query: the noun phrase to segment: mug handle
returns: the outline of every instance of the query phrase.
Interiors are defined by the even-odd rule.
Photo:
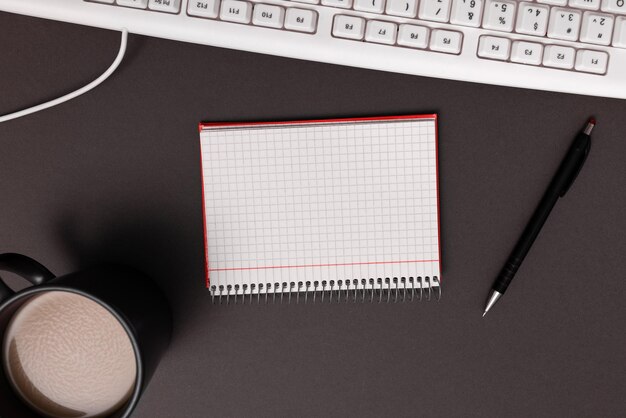
[[[18,275],[24,278],[34,285],[39,285],[55,278],[55,275],[40,263],[29,257],[19,254],[11,253],[0,254],[0,270],[7,271]],[[11,296],[16,293],[7,286],[0,277],[0,304]]]

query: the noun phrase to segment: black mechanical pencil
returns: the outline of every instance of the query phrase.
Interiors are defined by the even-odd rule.
[[[564,196],[574,182],[586,160],[591,146],[591,139],[590,135],[596,123],[595,119],[591,118],[587,123],[584,129],[577,135],[564,158],[516,245],[496,279],[493,285],[484,311],[483,318],[505,292],[530,249],[558,199]]]

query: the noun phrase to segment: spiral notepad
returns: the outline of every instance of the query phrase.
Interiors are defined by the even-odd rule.
[[[202,159],[207,285],[213,296],[234,301],[289,300],[420,300],[423,294],[441,296],[438,200],[437,139],[436,114],[393,117],[265,123],[200,124]]]

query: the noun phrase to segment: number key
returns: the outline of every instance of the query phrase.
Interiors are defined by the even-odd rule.
[[[406,17],[413,18],[416,16],[417,8],[417,0],[387,0],[386,13],[390,15]]]
[[[558,6],[566,6],[567,4],[567,0],[537,0],[538,3],[540,3]]]
[[[600,0],[569,0],[569,6],[583,9],[592,10],[596,10],[599,8],[600,4]]]
[[[322,5],[341,8],[351,8],[352,6],[352,0],[322,0]]]
[[[578,37],[582,15],[582,13],[571,9],[557,8],[553,8],[550,16],[548,28],[548,37],[565,40],[576,41]]]
[[[482,11],[483,0],[454,0],[452,7],[450,22],[454,24],[477,27],[480,27]]]
[[[441,22],[448,22],[450,13],[451,0],[423,0],[420,2],[419,13],[419,18],[421,19],[434,21]]]
[[[353,8],[356,10],[380,14],[383,13],[385,3],[384,0],[354,0],[354,4]]]
[[[611,39],[613,32],[614,16],[602,14],[595,12],[585,12],[583,18],[580,36],[580,41],[602,45],[608,45],[611,43]]]
[[[516,27],[516,31],[520,33],[539,36],[545,36],[548,24],[548,18],[550,10],[548,6],[544,6],[531,3],[520,3]]]
[[[485,9],[483,21],[483,27],[487,29],[491,29],[510,32],[513,30],[516,5],[516,3],[512,1],[500,1],[488,0],[485,5]]]
[[[626,0],[602,0],[601,7],[602,11],[619,14],[626,14]]]

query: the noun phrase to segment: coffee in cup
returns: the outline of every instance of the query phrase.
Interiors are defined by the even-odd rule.
[[[88,297],[67,291],[48,291],[32,297],[15,313],[5,333],[3,344],[3,363],[12,386],[26,404],[44,416],[59,418],[87,418],[108,416],[129,400],[135,384],[137,370],[135,354],[128,334],[116,318],[105,308]]]

